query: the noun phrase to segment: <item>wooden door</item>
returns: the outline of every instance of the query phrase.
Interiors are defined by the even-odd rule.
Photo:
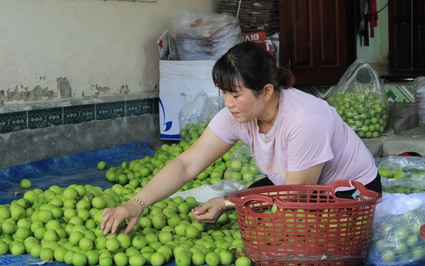
[[[388,9],[389,25],[389,60],[390,66],[394,69],[406,70],[413,69],[425,69],[425,1],[421,0],[398,0],[396,1],[389,1]]]
[[[280,64],[290,68],[294,73],[296,80],[296,85],[332,85],[337,83],[348,67],[355,59],[355,34],[352,34],[353,30],[350,26],[354,23],[354,9],[351,10],[352,18],[350,14],[348,5],[352,5],[355,1],[347,0],[280,0],[279,5],[280,27]],[[352,19],[353,23],[348,23],[348,19]]]

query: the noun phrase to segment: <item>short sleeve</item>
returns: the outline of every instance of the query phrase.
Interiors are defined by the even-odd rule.
[[[288,157],[288,171],[301,171],[333,159],[333,153],[331,144],[334,130],[332,120],[322,115],[308,114],[310,115],[301,115],[294,118],[288,131],[287,143]]]
[[[236,130],[234,130],[235,126],[236,125],[232,125],[235,123],[228,112],[227,108],[224,108],[218,112],[211,120],[208,126],[215,134],[225,142],[229,144],[233,144],[237,142],[238,138],[237,137]]]

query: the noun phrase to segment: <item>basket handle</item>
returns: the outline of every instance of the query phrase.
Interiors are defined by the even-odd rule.
[[[359,195],[359,199],[371,199],[371,198],[375,199],[380,197],[379,193],[376,192],[368,189],[361,183],[357,181],[342,180],[338,180],[328,185],[333,189],[334,193],[335,191],[338,187],[348,187],[357,189],[360,193]]]
[[[274,204],[274,199],[266,195],[260,194],[249,194],[242,198],[237,200],[238,201],[238,205],[242,205],[243,206],[252,201],[261,201],[269,203],[270,205]]]

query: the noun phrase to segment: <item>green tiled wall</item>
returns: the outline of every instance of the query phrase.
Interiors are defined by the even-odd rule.
[[[103,103],[97,103],[82,105],[78,105],[62,107],[58,107],[47,109],[33,110],[13,112],[0,114],[0,134],[24,130],[29,129],[44,128],[52,126],[56,126],[72,124],[77,124],[90,121],[120,118],[128,116],[138,116],[158,113],[158,98],[152,98],[148,99],[131,100]]]
[[[389,85],[385,85],[385,90],[387,94],[389,101],[394,102],[412,103],[415,102],[414,94],[413,90],[413,86],[405,85],[387,84]]]

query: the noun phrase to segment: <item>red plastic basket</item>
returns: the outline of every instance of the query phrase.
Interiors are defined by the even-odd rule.
[[[290,185],[257,187],[234,192],[228,197],[235,205],[239,224],[246,255],[257,265],[362,265],[367,254],[368,246],[372,236],[372,228],[376,205],[381,194],[368,190],[360,182],[340,180],[330,185]],[[349,187],[358,189],[360,193],[356,199],[347,199],[335,197],[337,187]]]

